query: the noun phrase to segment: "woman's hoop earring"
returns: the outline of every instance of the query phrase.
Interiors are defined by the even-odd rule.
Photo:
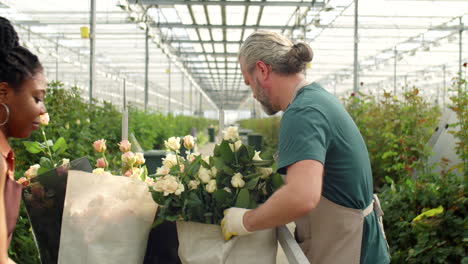
[[[6,118],[4,122],[0,123],[0,126],[4,126],[9,120],[9,117],[10,113],[9,109],[7,105],[3,103],[0,103],[0,105],[1,105],[5,108],[6,114]]]

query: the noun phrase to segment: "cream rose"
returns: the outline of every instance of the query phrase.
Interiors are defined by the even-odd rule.
[[[171,150],[175,152],[178,152],[180,148],[180,139],[177,137],[172,137],[168,139],[168,140],[164,142],[167,149]]]
[[[258,166],[257,171],[262,174],[260,177],[260,178],[265,179],[269,177],[273,172],[272,168],[269,168],[259,167]]]
[[[206,190],[208,193],[212,193],[216,191],[217,187],[216,184],[216,180],[210,180],[206,186]]]
[[[39,168],[42,167],[38,164],[37,164],[30,166],[30,168],[25,172],[25,176],[29,179],[31,179],[37,177]]]
[[[235,140],[239,139],[238,128],[234,126],[229,126],[224,132],[224,140],[228,140],[237,141]]]
[[[255,153],[253,159],[255,161],[262,161],[262,157],[261,159],[260,154],[262,152],[258,151],[255,151]]]
[[[194,190],[197,189],[200,183],[200,181],[196,180],[191,180],[188,185],[190,190]]]
[[[136,160],[135,165],[140,166],[138,165],[143,165],[145,162],[144,154],[139,152],[135,153]]]
[[[40,124],[46,126],[44,125],[48,125],[50,120],[49,114],[47,113],[43,113],[45,114],[40,115]]]
[[[163,160],[162,162],[165,167],[169,168],[169,169],[178,164],[176,155],[172,154],[168,154]]]
[[[198,172],[198,177],[202,183],[208,183],[211,179],[211,171],[201,166]]]
[[[165,175],[169,174],[170,170],[170,169],[165,166],[161,166],[163,167],[159,167],[156,172],[157,175]]]
[[[234,188],[240,188],[244,187],[245,183],[246,182],[242,179],[243,177],[241,173],[235,173],[231,180],[231,183]]]

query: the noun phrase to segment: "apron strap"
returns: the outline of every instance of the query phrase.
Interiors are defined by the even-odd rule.
[[[386,236],[384,229],[383,222],[383,217],[382,217],[384,214],[383,210],[381,209],[381,205],[378,196],[375,194],[373,194],[373,202],[374,208],[373,208],[376,213],[376,214],[379,224],[382,234],[385,240],[388,252],[390,253],[390,249]]]
[[[364,209],[363,212],[364,217],[368,216],[374,209],[375,205],[374,207],[374,201],[372,201],[371,204]]]

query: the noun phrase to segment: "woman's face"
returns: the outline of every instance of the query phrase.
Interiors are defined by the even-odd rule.
[[[46,108],[44,104],[44,99],[46,92],[46,86],[47,86],[44,74],[41,71],[32,78],[26,79],[16,91],[11,89],[5,97],[3,101],[9,108],[10,112],[8,123],[4,125],[5,129],[6,137],[24,138],[29,137],[33,131],[39,129],[40,123],[40,116],[46,112]],[[0,111],[3,112],[4,110],[2,106],[0,106]],[[0,122],[3,122],[4,118],[0,118]]]

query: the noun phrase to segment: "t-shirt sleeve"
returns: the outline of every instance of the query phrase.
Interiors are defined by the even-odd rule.
[[[329,124],[323,113],[312,107],[300,108],[290,109],[284,113],[281,123],[280,130],[278,150],[278,173],[286,174],[286,168],[295,163],[302,160],[315,160],[325,164],[325,159],[328,147],[330,146],[331,131]]]

